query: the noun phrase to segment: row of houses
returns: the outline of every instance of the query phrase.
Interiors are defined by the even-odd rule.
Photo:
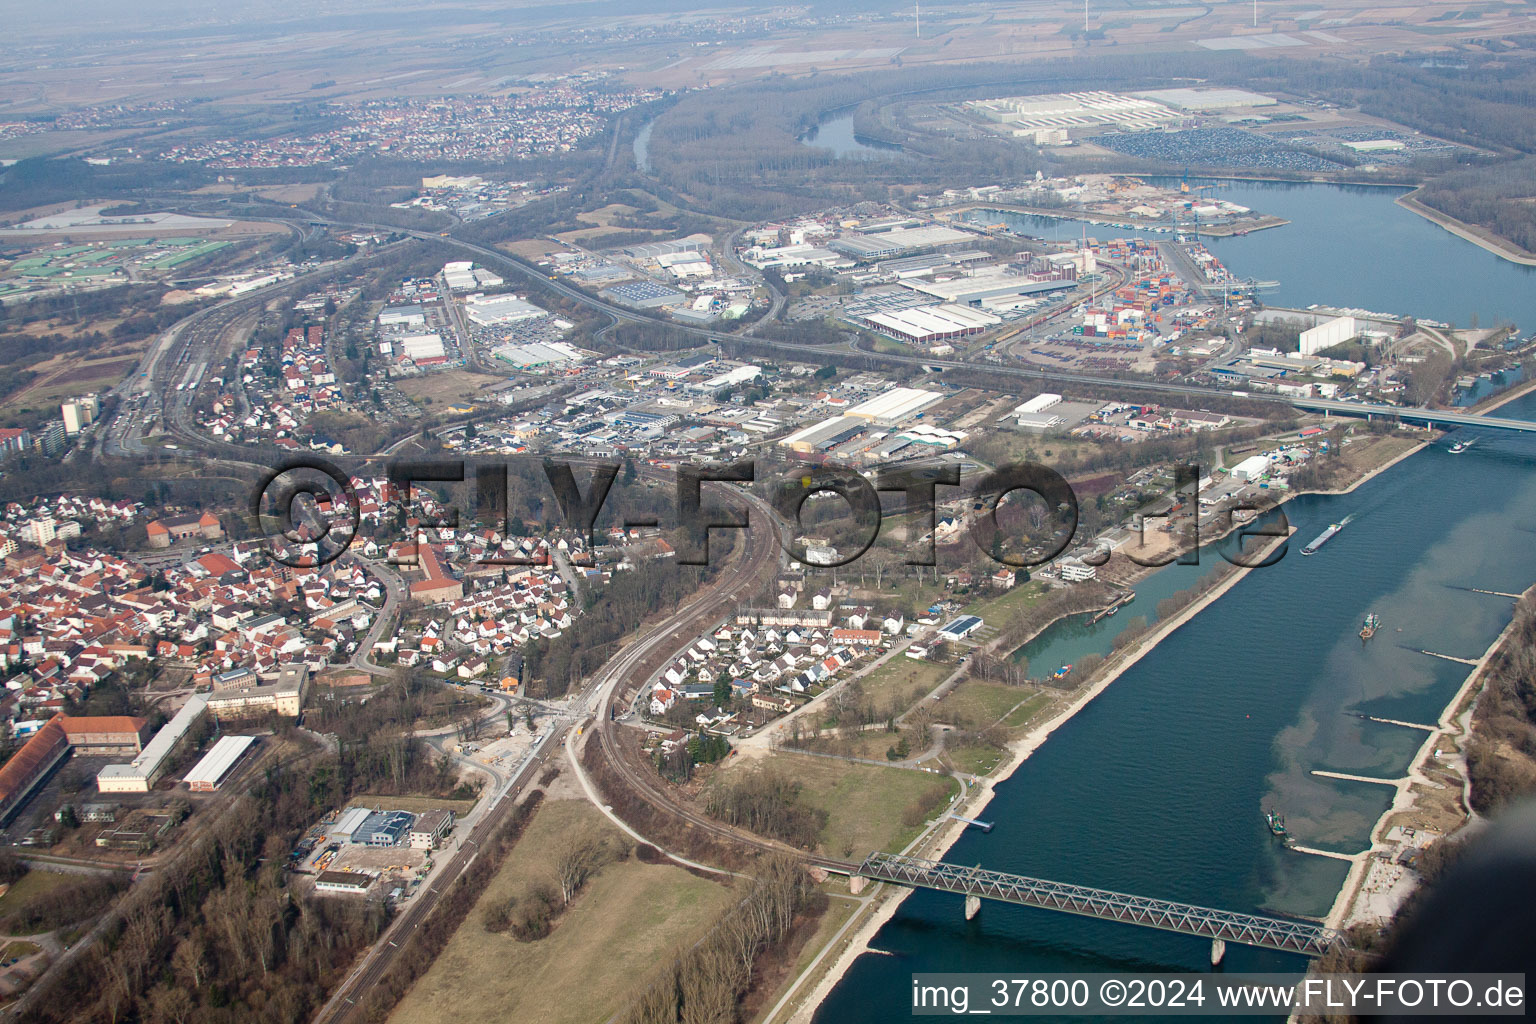
[[[796,626],[781,627],[725,622],[708,635],[698,637],[674,662],[662,669],[652,684],[648,707],[653,716],[663,715],[679,700],[713,700],[715,681],[723,676],[729,679],[734,695],[751,701],[754,707],[779,713],[790,709],[785,701],[828,683],[837,672],[881,649],[890,635],[877,628],[861,628],[868,616],[856,614],[860,627]]]

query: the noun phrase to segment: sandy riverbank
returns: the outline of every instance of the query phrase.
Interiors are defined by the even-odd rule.
[[[1414,197],[1414,193],[1410,192],[1398,197],[1394,202],[1405,209],[1501,258],[1513,263],[1529,266],[1536,266],[1536,256],[1531,255],[1512,243],[1483,232],[1480,228],[1459,221],[1426,205]]]
[[[1330,927],[1342,927],[1355,922],[1354,909],[1368,876],[1371,856],[1383,847],[1386,823],[1395,816],[1414,807],[1417,799],[1411,783],[1423,780],[1426,763],[1446,737],[1456,737],[1464,758],[1466,741],[1470,736],[1470,718],[1464,726],[1455,721],[1457,710],[1469,696],[1483,685],[1487,664],[1504,644],[1514,624],[1514,616],[1485,651],[1441,713],[1435,730],[1429,733],[1409,763],[1404,778],[1407,782],[1371,828],[1367,848],[1351,858],[1351,868],[1325,920]],[[1535,378],[1477,405],[1475,412],[1479,415],[1487,414],[1536,389]],[[1425,446],[1419,445],[1355,482],[1349,491]],[[1532,587],[1523,592],[1522,600],[1531,594]],[[1465,778],[1465,760],[1460,768]]]
[[[1410,761],[1398,792],[1391,805],[1374,824],[1369,834],[1370,842],[1366,849],[1352,858],[1353,864],[1325,921],[1331,927],[1343,927],[1361,920],[1354,912],[1366,881],[1372,855],[1386,847],[1384,841],[1387,824],[1394,816],[1414,810],[1418,794],[1413,789],[1414,783],[1434,785],[1425,774],[1429,761],[1446,738],[1455,738],[1459,749],[1460,773],[1466,778],[1465,747],[1470,738],[1472,705],[1467,700],[1484,686],[1487,668],[1492,659],[1506,644],[1515,625],[1514,616],[1483,653],[1440,713],[1434,730],[1430,732]],[[1529,598],[1536,586],[1523,591],[1520,601]],[[1467,806],[1468,824],[1477,817]]]

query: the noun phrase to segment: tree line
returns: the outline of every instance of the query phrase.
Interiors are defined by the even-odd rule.
[[[622,1024],[733,1024],[742,1018],[740,1002],[762,972],[762,959],[789,938],[799,919],[821,911],[827,898],[813,887],[801,864],[785,855],[763,859],[743,899],[728,911],[703,938],[684,950],[641,989],[617,1019]]]

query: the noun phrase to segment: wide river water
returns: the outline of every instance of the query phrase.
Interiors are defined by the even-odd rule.
[[[1422,649],[1477,659],[1511,619],[1512,601],[1464,588],[1520,592],[1536,579],[1536,436],[1465,427],[1457,436],[1480,438],[1466,454],[1450,455],[1442,442],[1415,455],[1345,496],[1301,496],[1282,507],[1297,531],[1286,558],[1251,574],[1166,639],[1057,732],[998,789],[984,816],[995,829],[968,833],[945,855],[949,861],[1241,911],[1323,915],[1339,892],[1348,864],[1287,849],[1270,836],[1261,813],[1278,809],[1302,845],[1347,852],[1361,850],[1394,791],[1386,786],[1319,778],[1314,769],[1393,779],[1401,775],[1425,734],[1365,720],[1361,715],[1432,723],[1465,678],[1469,667],[1418,653]],[[1221,259],[1240,275],[1283,282],[1274,304],[1330,303],[1470,324],[1472,315],[1536,326],[1536,270],[1511,265],[1393,205],[1394,192],[1381,189],[1240,184],[1217,194],[1294,223],[1213,244]],[[915,972],[1209,970],[1207,941],[992,902],[967,923],[958,897],[919,890],[911,894],[817,1011],[817,1022],[882,1021],[909,1015],[910,976]],[[1103,652],[1123,624],[1211,567],[1169,566],[1138,586],[1138,602],[1094,628],[1061,623],[1025,647],[1034,676],[1095,651]],[[1299,970],[1301,958],[1230,945],[1227,970]],[[1300,545],[1348,514],[1348,527],[1311,558],[1299,556]],[[1499,415],[1536,421],[1535,394],[1506,405]],[[1362,618],[1374,611],[1384,623],[1369,644],[1358,639]]]
[[[1527,331],[1536,328],[1536,268],[1512,263],[1455,236],[1393,201],[1406,190],[1395,188],[1278,183],[1208,179],[1219,187],[1208,195],[1291,220],[1291,224],[1226,238],[1203,239],[1208,248],[1239,277],[1279,282],[1281,287],[1261,294],[1266,304],[1299,308],[1318,304],[1416,316],[1466,327],[1512,321]],[[979,210],[967,217],[975,224],[1005,223],[1019,232],[1065,241],[1085,233],[1101,239],[1132,236],[1139,232],[1054,218]],[[1143,237],[1164,240],[1174,237],[1167,233],[1143,233]],[[1150,179],[1167,185],[1177,179]]]

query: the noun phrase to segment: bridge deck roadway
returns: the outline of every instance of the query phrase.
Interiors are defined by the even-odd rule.
[[[872,853],[857,870],[858,876],[910,887],[921,887],[1122,922],[1168,931],[1318,957],[1340,940],[1336,932],[1311,922],[1232,912],[1011,874],[891,854]]]

